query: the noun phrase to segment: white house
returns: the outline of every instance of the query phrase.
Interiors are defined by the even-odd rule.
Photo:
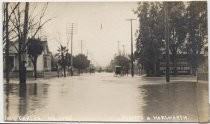
[[[51,58],[52,54],[49,50],[47,41],[42,41],[42,44],[44,49],[41,55],[38,56],[37,61],[37,72],[50,71],[51,69]],[[19,70],[18,55],[17,48],[18,50],[18,41],[14,41],[16,42],[11,42],[9,49],[9,70],[12,72],[17,71]],[[30,59],[27,54],[26,59],[26,67],[27,71],[33,71],[33,65]],[[5,62],[4,60],[4,64],[5,65]],[[4,66],[4,68],[6,67]]]

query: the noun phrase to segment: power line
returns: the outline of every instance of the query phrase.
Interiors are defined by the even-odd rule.
[[[67,36],[67,49],[69,45],[70,40],[72,42],[73,38],[73,35],[77,33],[77,24],[75,23],[71,23],[67,24],[66,30]],[[72,43],[70,44],[73,45]]]

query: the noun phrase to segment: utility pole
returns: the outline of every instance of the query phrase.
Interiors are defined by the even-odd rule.
[[[77,28],[75,27],[75,23],[71,23],[71,26],[67,27],[67,35],[69,37],[69,31],[71,36],[71,39],[70,39],[71,40],[71,76],[73,76],[73,36],[75,32],[74,31],[75,31],[75,28]],[[68,49],[69,40],[68,40],[68,42],[67,42],[67,49]],[[68,39],[69,39],[69,38]]]
[[[73,76],[73,24],[72,22],[71,33],[71,76]]]
[[[170,70],[169,65],[170,67],[169,63],[170,64],[169,62],[170,61],[169,58],[170,60],[169,52],[169,34],[168,19],[168,6],[167,2],[164,2],[164,6],[165,16],[165,35],[166,49],[166,82],[170,82]]]
[[[131,25],[131,74],[133,78],[134,74],[134,69],[133,60],[134,62],[133,57],[133,40],[132,27],[132,21],[137,19],[127,19],[127,21],[130,21]]]

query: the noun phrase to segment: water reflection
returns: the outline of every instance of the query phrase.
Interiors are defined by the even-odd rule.
[[[6,84],[4,85],[5,95],[5,120],[12,121],[18,121],[16,120],[23,121],[28,121],[32,119],[28,118],[31,115],[35,113],[32,113],[34,110],[42,108],[44,104],[45,104],[44,99],[46,96],[48,88],[49,85],[40,83],[38,85],[37,83],[21,84],[21,85],[13,83],[9,83],[11,84]]]
[[[158,122],[162,121],[167,122],[193,122],[204,121],[207,119],[208,111],[208,88],[207,84],[201,83],[196,84],[195,82],[189,81],[182,81],[178,80],[168,84],[164,83],[164,80],[152,78],[153,79],[138,77],[114,77],[113,74],[107,74],[105,73],[97,74],[91,75],[86,75],[62,78],[54,78],[46,80],[42,80],[35,82],[29,82],[24,86],[20,86],[16,83],[12,83],[4,86],[5,94],[5,120],[10,121],[114,121],[145,122]],[[178,118],[168,120],[166,119],[158,119],[158,117],[165,116],[179,116],[180,114],[183,118],[182,119]],[[154,116],[158,116],[155,119]]]
[[[5,119],[4,117],[5,121],[7,119],[9,115],[8,116],[9,104],[9,93],[10,89],[8,88],[10,88],[8,84],[6,85],[8,86],[4,87],[5,91],[4,90],[5,94],[5,100],[6,106],[4,111],[5,115]],[[5,105],[5,104],[4,103],[4,105]]]
[[[194,82],[190,82],[178,81],[176,82],[167,84],[145,85],[140,86],[139,88],[145,90],[144,100],[146,104],[143,108],[143,113],[145,118],[149,117],[144,121],[155,122],[159,121],[168,122],[206,122],[208,118],[208,109],[204,110],[208,105],[208,97],[207,92],[208,94],[208,89],[207,84],[197,84]]]
[[[27,108],[27,103],[26,92],[27,92],[26,88],[27,88],[26,84],[20,84],[19,87],[19,116],[24,116],[26,114]]]

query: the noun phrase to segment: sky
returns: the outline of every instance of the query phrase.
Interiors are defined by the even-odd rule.
[[[135,51],[135,39],[136,41],[135,33],[139,26],[137,17],[133,12],[133,9],[136,9],[138,5],[134,2],[101,2],[96,3],[92,2],[86,3],[82,2],[78,3],[63,3],[49,3],[46,13],[46,18],[54,18],[44,26],[41,33],[46,35],[48,42],[49,49],[52,53],[56,53],[60,42],[64,45],[67,45],[68,40],[67,36],[67,32],[69,33],[71,32],[66,30],[70,28],[72,23],[74,23],[75,30],[73,36],[73,55],[81,54],[81,39],[82,41],[82,52],[87,55],[94,65],[103,67],[108,65],[118,51],[118,40],[120,50],[123,51],[123,45],[125,45],[125,52],[130,55],[131,44],[130,46],[131,32],[131,26],[129,21],[126,21],[126,19],[133,18],[137,19],[136,21],[133,21],[133,29],[134,49]],[[71,44],[69,42],[68,48],[71,48]]]

